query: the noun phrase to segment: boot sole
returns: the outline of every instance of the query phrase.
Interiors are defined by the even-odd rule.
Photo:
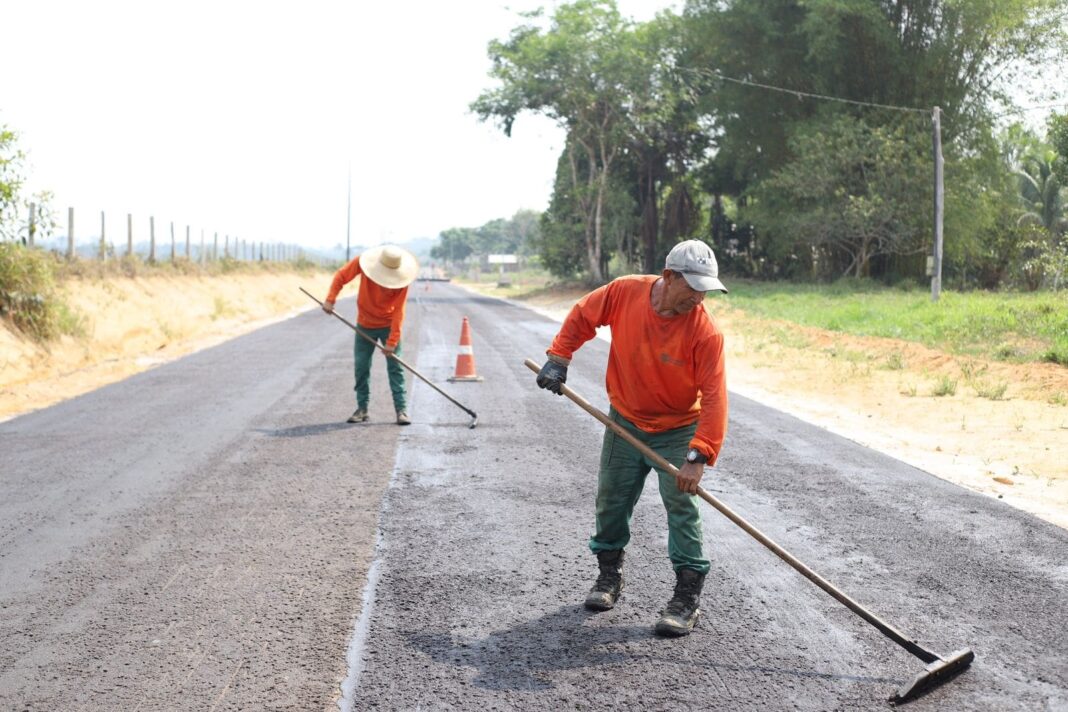
[[[601,612],[607,611],[613,609],[615,604],[605,604],[593,602],[587,600],[584,604],[584,607],[589,610]]]
[[[655,633],[663,637],[671,637],[675,638],[689,635],[695,627],[701,616],[701,612],[699,610],[694,619],[693,625],[689,627],[679,626],[672,625],[661,621],[655,625]]]

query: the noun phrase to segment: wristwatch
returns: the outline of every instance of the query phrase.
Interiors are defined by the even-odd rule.
[[[693,463],[706,464],[708,460],[708,457],[696,449],[690,449],[685,458],[687,463]]]

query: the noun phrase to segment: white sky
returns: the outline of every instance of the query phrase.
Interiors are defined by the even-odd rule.
[[[60,0],[0,0],[3,24],[0,123],[19,133],[19,145],[28,155],[28,191],[53,190],[62,234],[66,233],[66,207],[75,207],[78,244],[99,235],[100,211],[106,211],[108,241],[124,243],[127,212],[134,215],[135,240],[147,239],[148,215],[154,215],[160,240],[173,220],[181,241],[188,223],[197,243],[201,229],[252,241],[289,242],[312,247],[345,243],[347,167],[352,171],[352,245],[368,245],[434,236],[448,227],[476,226],[523,208],[545,209],[563,134],[547,119],[523,116],[510,137],[468,113],[468,104],[491,85],[486,45],[520,23],[517,11],[556,4],[529,0],[417,0],[369,3],[311,0],[295,2]],[[671,0],[616,0],[624,16],[648,20],[660,9],[679,9]]]

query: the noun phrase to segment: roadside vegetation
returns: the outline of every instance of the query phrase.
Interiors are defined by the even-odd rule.
[[[929,291],[917,288],[895,289],[869,282],[843,281],[828,285],[800,284],[736,280],[730,282],[730,293],[718,298],[749,313],[813,327],[863,336],[875,336],[916,342],[951,353],[1007,361],[1042,361],[1068,365],[1068,292],[989,292],[981,291],[944,293],[939,302],[932,302]]]
[[[150,263],[135,255],[105,261],[77,258],[70,260],[53,252],[29,248],[16,241],[0,241],[0,318],[39,343],[46,344],[63,335],[80,336],[84,334],[83,319],[74,307],[64,301],[60,286],[69,280],[183,276],[201,276],[208,277],[228,274],[311,273],[321,271],[323,267],[306,259],[285,262],[245,261],[227,258],[200,263],[181,258]],[[226,305],[218,306],[216,310],[220,315],[227,313]]]

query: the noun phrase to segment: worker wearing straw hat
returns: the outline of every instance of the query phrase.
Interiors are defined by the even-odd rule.
[[[387,352],[401,356],[401,331],[404,319],[408,287],[417,275],[419,265],[414,255],[396,246],[380,246],[366,251],[353,259],[336,272],[322,310],[332,314],[336,299],[344,285],[361,275],[366,278],[360,280],[357,297],[357,325],[373,342],[355,335],[355,388],[357,408],[347,420],[351,423],[360,423],[369,421],[368,409],[370,394],[370,368],[376,342]],[[405,376],[401,363],[387,357],[387,370],[398,425],[407,425],[411,423],[407,412]]]

